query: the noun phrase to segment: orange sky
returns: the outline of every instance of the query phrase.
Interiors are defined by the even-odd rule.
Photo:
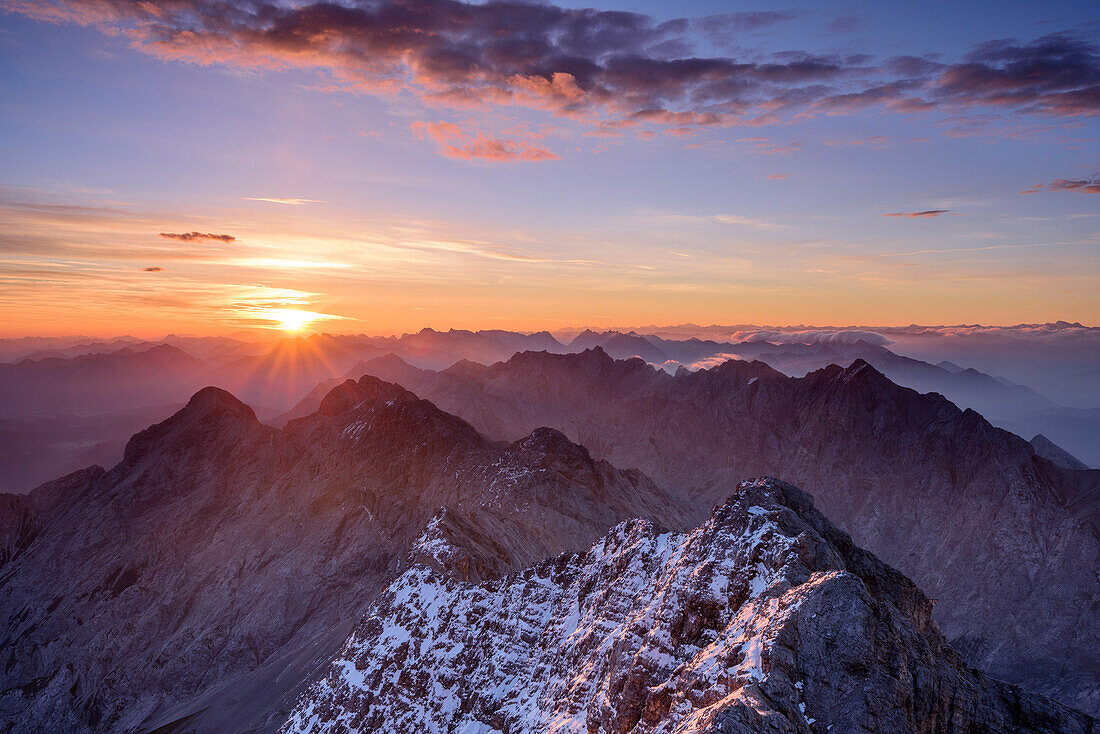
[[[598,79],[565,73],[519,74],[477,24],[451,38],[438,31],[390,59],[355,53],[360,36],[338,25],[309,40],[318,47],[298,54],[258,40],[249,27],[224,29],[215,7],[196,0],[191,14],[74,0],[0,7],[0,66],[5,69],[0,125],[0,335],[219,333],[294,325],[333,332],[398,333],[424,327],[545,329],[639,323],[994,324],[1100,320],[1100,116],[1085,87],[1099,69],[1059,66],[1065,58],[1100,59],[1097,40],[1070,27],[1036,38],[1037,6],[991,15],[973,3],[950,7],[955,37],[876,5],[866,7],[861,31],[822,12],[718,16],[711,0],[659,11],[686,13],[693,22],[632,14],[637,37],[612,34],[564,40],[575,11],[546,4],[531,11],[563,26],[546,37],[592,59]],[[682,83],[673,60],[645,57],[651,69],[671,68],[666,79],[604,66],[605,50],[590,47],[597,36],[641,58],[653,48],[690,49],[712,71]],[[436,36],[480,59],[480,73],[431,66]],[[175,22],[189,29],[166,44],[157,34]],[[982,80],[994,78],[1017,95],[991,95]],[[469,9],[491,30],[495,9]],[[749,27],[732,49],[720,34]],[[1065,8],[1083,22],[1098,6]],[[751,101],[728,96],[744,84],[752,89]],[[988,47],[989,38],[1019,38]]]

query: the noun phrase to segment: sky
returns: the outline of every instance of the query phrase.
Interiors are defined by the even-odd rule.
[[[0,0],[0,335],[227,333],[247,327],[386,334],[433,328],[553,329],[581,325],[728,323],[844,325],[1100,322],[1100,4],[1093,2],[812,3],[622,2],[543,4],[356,0],[342,3],[89,0]]]

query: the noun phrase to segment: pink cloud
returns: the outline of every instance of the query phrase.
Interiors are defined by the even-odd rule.
[[[954,214],[949,210],[935,209],[937,210],[929,210],[914,212],[900,212],[884,214],[883,216],[888,217],[919,218],[932,218],[947,214]]]
[[[1100,177],[1095,177],[1091,179],[1080,179],[1074,180],[1058,179],[1049,184],[1049,189],[1053,191],[1073,191],[1083,193],[1100,193]]]
[[[1018,193],[1023,194],[1034,194],[1046,189],[1052,191],[1068,191],[1080,193],[1090,193],[1095,194],[1100,193],[1100,175],[1096,175],[1087,179],[1057,179],[1046,185],[1038,183]]]
[[[561,159],[558,155],[548,149],[537,147],[525,140],[515,140],[490,137],[479,131],[472,134],[452,123],[440,121],[441,122],[413,122],[411,127],[415,134],[422,138],[430,138],[440,146],[440,152],[445,156],[460,160],[479,160],[493,162],[537,162]]]

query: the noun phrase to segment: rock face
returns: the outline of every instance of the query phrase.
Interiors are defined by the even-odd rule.
[[[465,364],[443,372],[421,371],[390,359],[365,364],[368,371],[399,381],[495,437],[512,439],[536,426],[552,426],[616,465],[636,467],[682,497],[689,508],[708,508],[728,495],[740,476],[779,475],[813,492],[820,507],[861,544],[907,575],[938,600],[935,614],[942,629],[968,662],[994,676],[1036,690],[1090,713],[1100,713],[1100,616],[1098,612],[1100,552],[1100,471],[1071,471],[1039,457],[1029,442],[992,426],[972,410],[963,411],[936,393],[923,395],[896,385],[861,360],[844,369],[834,366],[791,379],[760,362],[729,361],[713,369],[671,376],[637,359],[616,362],[598,349],[569,355],[526,352],[490,367]]]
[[[907,579],[858,547],[814,509],[810,496],[789,485],[770,479],[743,484],[703,525],[688,534],[669,532],[648,521],[624,521],[584,553],[564,555],[480,585],[457,580],[447,566],[413,565],[381,595],[331,664],[326,675],[302,696],[282,730],[286,734],[341,732],[468,732],[625,734],[934,732],[1096,732],[1098,721],[970,670],[945,642],[931,616],[933,604]]]
[[[1038,455],[1061,467],[1073,470],[1087,470],[1088,466],[1042,434],[1038,434],[1032,438],[1030,442]]]
[[[368,377],[338,386],[325,397],[316,413],[290,422],[282,431],[261,425],[249,407],[217,388],[202,389],[175,416],[132,437],[121,463],[107,472],[95,467],[42,487],[26,496],[0,496],[0,731],[31,733],[171,730],[209,732],[273,730],[283,720],[295,698],[331,656],[378,591],[403,570],[409,554],[453,568],[456,577],[482,581],[562,552],[584,548],[618,521],[638,515],[690,526],[678,503],[636,471],[619,471],[551,429],[539,430],[512,444],[493,443],[459,419],[397,386]]]

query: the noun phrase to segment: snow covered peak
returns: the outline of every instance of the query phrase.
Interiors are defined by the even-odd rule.
[[[446,732],[532,734],[544,732],[627,733],[922,731],[933,721],[950,722],[943,731],[963,731],[980,717],[999,716],[998,724],[1023,725],[1035,708],[1064,731],[1085,730],[1086,718],[1015,690],[1016,710],[1007,703],[1008,687],[969,671],[943,642],[930,618],[931,603],[906,579],[856,547],[813,508],[809,496],[774,479],[746,483],[701,526],[689,534],[666,532],[651,522],[638,520],[618,524],[584,554],[565,555],[485,584],[464,583],[423,565],[411,567],[389,587],[346,643],[324,677],[304,694],[281,732]]]

